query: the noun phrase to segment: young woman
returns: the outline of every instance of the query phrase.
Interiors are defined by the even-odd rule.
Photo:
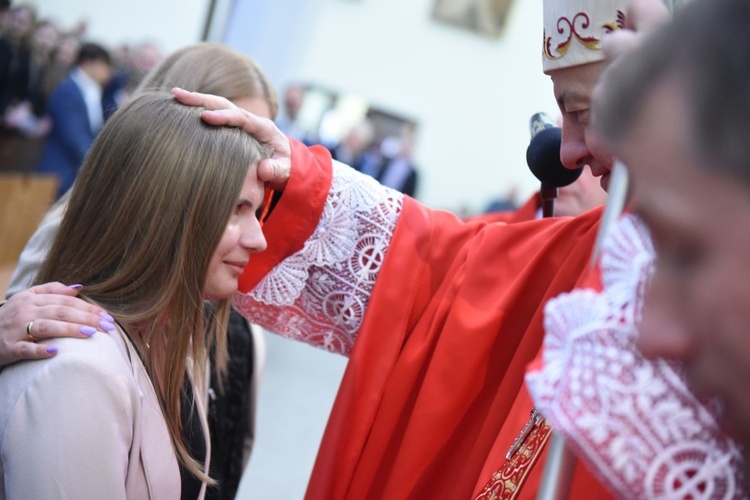
[[[213,396],[209,402],[209,424],[213,454],[210,473],[219,483],[208,490],[207,497],[219,500],[234,498],[253,446],[255,434],[256,397],[265,357],[265,350],[262,332],[232,310],[227,335],[229,356],[226,372],[223,376],[215,369],[211,371],[211,387]],[[157,64],[136,89],[135,95],[150,90],[169,90],[174,86],[225,97],[240,107],[262,117],[273,119],[278,111],[277,96],[264,73],[250,58],[224,45],[204,42],[190,45],[176,51]],[[24,317],[25,324],[32,320],[34,337],[45,338],[59,328],[68,335],[82,336],[79,328],[70,323],[52,322],[42,315],[52,307],[46,303],[35,308],[37,302],[50,300],[75,316],[71,320],[100,329],[98,315],[71,308],[58,302],[65,299],[75,304],[75,298],[48,294],[46,290],[72,293],[61,285],[47,284],[34,288],[39,294],[24,291],[34,279],[60,224],[67,200],[66,195],[48,214],[22,253],[8,288],[8,295],[15,295],[0,311],[0,337],[24,329],[14,327],[4,328],[4,312],[10,314],[18,307],[23,307],[18,315]],[[44,356],[53,355],[54,345],[38,345],[23,341],[20,346]],[[8,364],[1,352],[0,365]],[[88,322],[81,317],[90,313]]]
[[[96,335],[86,342],[57,338],[58,355],[45,361],[18,363],[0,372],[0,478],[5,497],[52,498],[179,498],[182,477],[196,477],[199,481],[194,497],[203,498],[207,486],[210,451],[206,421],[208,351],[212,346],[223,359],[229,302],[251,253],[266,249],[257,214],[263,205],[264,187],[257,178],[256,165],[265,155],[260,145],[238,129],[206,126],[200,119],[200,109],[183,106],[165,92],[142,92],[106,123],[83,164],[55,241],[36,279],[39,284],[54,281],[84,285],[78,295],[105,310],[118,327],[108,335]],[[202,425],[193,427],[189,450],[181,433],[186,420],[196,414]],[[192,389],[185,399],[181,395],[185,387]],[[182,401],[191,402],[185,412]],[[214,305],[206,310],[204,300]]]

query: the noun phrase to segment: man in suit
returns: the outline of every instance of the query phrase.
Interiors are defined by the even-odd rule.
[[[381,184],[414,198],[418,181],[418,174],[415,166],[412,161],[412,156],[415,140],[415,133],[413,125],[405,124],[402,128],[398,136],[388,136],[382,142],[377,153],[365,153],[356,169],[374,178]]]
[[[102,99],[102,89],[111,76],[111,57],[105,48],[93,43],[86,43],[81,46],[74,67],[63,81],[53,91],[47,103],[47,111],[52,121],[52,128],[46,142],[37,168],[39,172],[52,173],[58,176],[59,180],[57,196],[62,196],[72,185],[84,157],[103,122]]]

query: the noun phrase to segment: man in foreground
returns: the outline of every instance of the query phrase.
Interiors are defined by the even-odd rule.
[[[640,330],[639,347],[649,356],[677,359],[685,365],[689,382],[698,395],[718,395],[723,403],[723,427],[745,445],[750,445],[750,394],[747,383],[750,372],[750,294],[747,257],[750,246],[750,152],[748,114],[750,110],[750,3],[739,0],[696,1],[686,7],[674,24],[644,42],[644,48],[623,57],[609,73],[597,97],[596,117],[606,140],[631,171],[635,187],[634,210],[650,227],[658,259]]]

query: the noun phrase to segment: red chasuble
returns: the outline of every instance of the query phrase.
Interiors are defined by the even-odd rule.
[[[311,499],[418,498],[460,499],[483,498],[534,498],[543,466],[544,435],[530,436],[508,465],[504,455],[529,418],[533,404],[523,387],[525,367],[537,356],[543,339],[543,307],[548,299],[575,287],[590,271],[589,260],[602,209],[574,218],[559,218],[510,224],[460,220],[451,213],[428,208],[405,196],[402,211],[369,302],[323,438],[306,496]],[[264,226],[269,250],[254,258],[239,281],[242,293],[251,290],[280,260],[301,248],[320,217],[331,180],[331,160],[326,150],[292,142],[293,174],[283,195]],[[582,469],[573,484],[584,497],[573,491],[572,498],[601,498],[602,487]],[[499,474],[508,476],[502,497],[487,491]]]
[[[472,218],[473,221],[496,222],[503,222],[509,224],[519,222],[525,222],[537,219],[537,212],[541,213],[542,202],[541,195],[537,193],[530,197],[527,201],[516,210],[500,212],[492,212],[479,215]]]

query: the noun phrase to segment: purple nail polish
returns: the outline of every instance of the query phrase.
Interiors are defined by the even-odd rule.
[[[104,311],[103,311],[99,313],[100,318],[101,317],[105,320],[111,323],[114,323],[114,319],[111,315]]]
[[[111,323],[109,321],[103,320],[99,322],[99,325],[102,330],[107,332],[115,330],[115,326]]]
[[[83,285],[81,284],[71,284],[73,285],[68,285],[68,288],[79,290],[83,288]]]
[[[80,332],[85,335],[90,336],[95,334],[97,330],[95,328],[88,326],[84,326],[80,328]]]
[[[58,352],[58,348],[57,347],[52,345],[48,345],[47,347],[46,345],[46,352],[50,354],[54,354]]]

